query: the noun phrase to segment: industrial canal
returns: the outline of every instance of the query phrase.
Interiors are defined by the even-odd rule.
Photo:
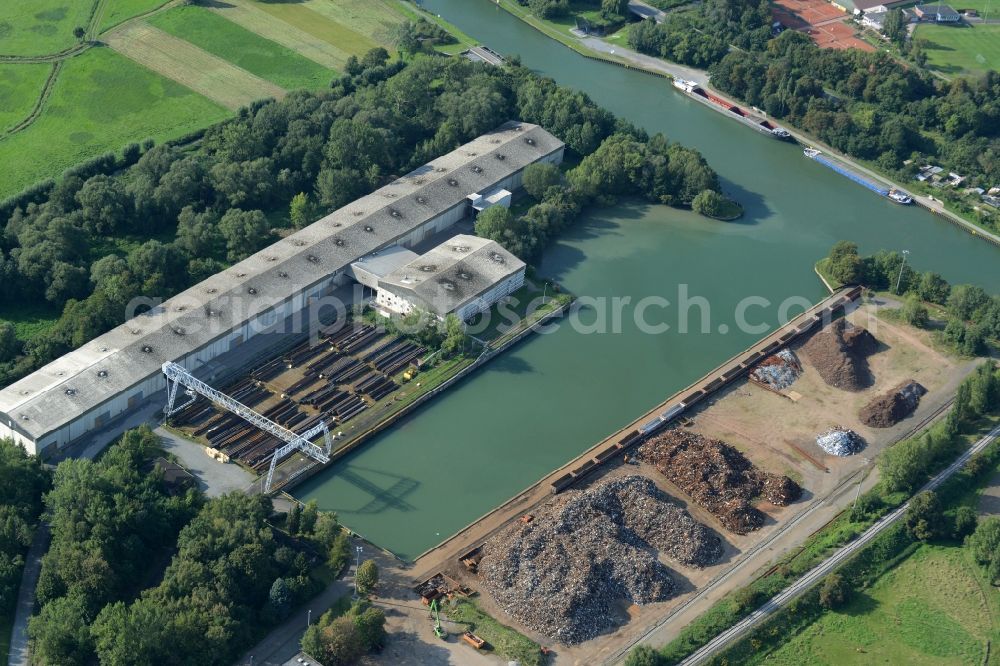
[[[803,156],[800,147],[776,141],[732,121],[675,91],[666,80],[583,58],[485,0],[424,0],[423,5],[502,54],[520,54],[524,64],[590,95],[597,102],[638,125],[699,149],[723,178],[725,189],[743,204],[747,214],[737,223],[714,222],[685,211],[630,202],[592,212],[548,250],[539,269],[582,299],[576,326],[563,325],[554,332],[533,336],[294,492],[303,500],[314,499],[369,540],[412,559],[600,441],[766,334],[769,330],[828,294],[811,269],[837,239],[854,239],[865,253],[882,248],[907,249],[917,270],[937,270],[953,283],[970,282],[1000,292],[1000,251],[922,209],[894,205]],[[681,333],[678,303],[685,294],[710,302],[709,327],[703,333],[699,306],[690,307],[690,332]],[[636,322],[636,304],[647,295],[666,299],[671,305],[646,308],[647,324],[669,324],[667,332],[643,332]],[[769,327],[746,333],[736,326],[737,306],[748,295],[763,298],[745,312],[747,321]],[[779,314],[779,304],[794,296],[799,304]]]

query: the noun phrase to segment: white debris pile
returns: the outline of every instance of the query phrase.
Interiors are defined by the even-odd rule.
[[[764,384],[775,390],[782,390],[792,385],[802,373],[802,367],[795,353],[789,349],[783,349],[760,362],[751,372],[751,377],[755,380]]]
[[[862,450],[866,445],[865,440],[858,434],[850,429],[839,427],[834,427],[818,436],[816,440],[817,444],[828,454],[838,456],[847,456],[855,454]]]
[[[585,491],[569,491],[553,499],[530,523],[516,522],[485,543],[478,571],[483,587],[504,611],[528,627],[564,644],[580,643],[616,627],[613,610],[620,602],[643,604],[669,599],[676,587],[669,569],[658,560],[658,552],[677,562],[699,567],[716,562],[723,552],[719,537],[675,504],[646,477],[630,476],[607,481]]]

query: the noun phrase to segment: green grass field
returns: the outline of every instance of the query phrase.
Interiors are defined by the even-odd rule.
[[[980,575],[967,550],[959,547],[924,545],[901,564],[880,578],[870,589],[857,594],[840,612],[829,612],[767,657],[768,664],[804,665],[809,664],[936,664],[982,664],[986,653],[987,640],[995,643],[1000,636],[1000,626],[995,622],[1000,608],[1000,592],[981,582]]]
[[[988,11],[989,18],[1000,18],[1000,4],[995,0],[958,0],[951,6],[956,10],[962,12],[970,9],[975,10],[982,16]]]
[[[1000,24],[976,24],[970,27],[935,25],[921,25],[916,28],[915,38],[927,40],[928,44],[926,51],[929,66],[945,74],[953,74],[980,75],[989,70],[1000,70]]]
[[[229,112],[205,98],[136,64],[106,48],[94,48],[67,61],[40,118],[25,130],[0,140],[0,161],[7,169],[0,186],[0,198],[10,195],[37,181],[60,174],[67,167],[106,151],[117,150],[127,143],[151,137],[159,141],[176,137],[227,117]]]
[[[169,0],[111,0],[105,8],[99,28],[99,33],[107,30],[132,17],[149,12],[165,4]]]
[[[333,72],[287,48],[259,36],[214,13],[200,7],[188,6],[169,10],[151,18],[148,22],[166,32],[183,39],[256,75],[273,82],[289,90],[304,88],[315,89],[326,87],[334,76]]]
[[[6,0],[0,3],[0,55],[42,55],[61,51],[74,45],[77,41],[72,33],[75,27],[87,27],[96,0]]]
[[[42,91],[44,84],[52,69],[52,65],[45,63],[32,64],[17,63],[15,64],[0,64],[0,134],[21,121],[28,116]]]

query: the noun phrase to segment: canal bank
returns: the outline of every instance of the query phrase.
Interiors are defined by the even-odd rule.
[[[425,0],[424,5],[503,54],[520,54],[524,64],[582,91],[626,120],[699,149],[722,177],[724,188],[743,203],[747,214],[735,224],[710,221],[685,211],[633,202],[591,211],[547,250],[539,270],[582,298],[578,328],[567,325],[529,339],[294,492],[301,499],[315,499],[369,539],[411,559],[504,502],[703,375],[705,371],[758,341],[780,322],[779,309],[787,302],[799,303],[792,316],[829,294],[813,273],[815,263],[837,240],[852,239],[867,253],[882,249],[907,249],[917,270],[937,270],[953,283],[974,282],[993,292],[1000,291],[998,251],[923,210],[907,210],[868,194],[827,169],[803,159],[800,149],[756,134],[673,91],[668,81],[580,57],[484,0]],[[670,307],[646,309],[647,318],[672,327],[656,334],[636,324],[631,305],[615,327],[613,300],[629,298],[633,304],[649,296],[668,300]],[[698,304],[689,309],[694,325],[681,329],[677,309],[685,300],[708,304],[710,328],[702,329]],[[763,299],[770,305],[748,307],[747,316],[764,329],[740,330],[734,313],[748,298]],[[607,314],[604,334],[596,323],[600,314]]]
[[[497,0],[497,5],[539,32],[565,46],[584,58],[663,78],[691,81],[706,88],[710,88],[708,72],[637,52],[622,45],[615,45],[601,38],[592,36],[575,38],[561,34],[549,24],[534,17],[527,8],[522,8],[511,0]],[[939,215],[959,228],[988,243],[1000,248],[1000,236],[963,218],[946,208],[943,201],[927,195],[920,195],[912,197],[912,203],[932,213]],[[907,191],[905,187],[894,182],[884,175],[866,167],[816,138],[805,134],[801,130],[787,129],[788,133],[800,144],[819,146],[854,170],[881,184],[887,191],[898,190]],[[771,119],[755,108],[749,111],[741,109],[740,120],[751,118],[765,124]],[[712,94],[733,108],[738,108],[744,104],[712,88]],[[709,108],[722,115],[727,116],[727,110],[707,104]]]

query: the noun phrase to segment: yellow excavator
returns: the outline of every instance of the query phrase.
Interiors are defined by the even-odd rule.
[[[430,605],[430,609],[433,615],[435,621],[434,628],[434,632],[437,637],[443,640],[447,639],[448,635],[447,631],[443,627],[440,620],[438,600],[435,598]]]

